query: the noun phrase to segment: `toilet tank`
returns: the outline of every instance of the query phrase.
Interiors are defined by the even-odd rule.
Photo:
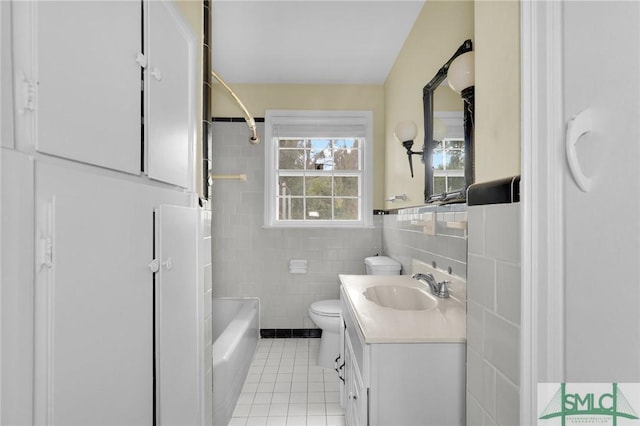
[[[366,272],[367,275],[400,275],[401,269],[401,264],[393,259],[386,256],[374,256],[365,258]]]

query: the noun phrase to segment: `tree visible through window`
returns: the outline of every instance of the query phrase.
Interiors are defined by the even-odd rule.
[[[265,116],[265,227],[368,227],[373,225],[372,195],[373,185],[373,111],[341,110],[267,110]]]
[[[362,148],[363,140],[359,138],[285,138],[277,139],[278,152],[276,169],[278,185],[277,204],[277,218],[281,221],[360,221],[362,162]]]

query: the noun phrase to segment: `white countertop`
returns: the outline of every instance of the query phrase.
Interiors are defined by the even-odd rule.
[[[463,280],[422,264],[418,271],[414,266],[414,272],[432,273],[437,281],[446,280],[452,282],[449,286],[451,297],[444,299],[438,298],[438,303],[435,308],[424,310],[399,310],[380,306],[366,299],[363,293],[369,286],[388,285],[428,289],[427,285],[407,275],[384,276],[362,275],[339,275],[347,300],[355,314],[355,316],[366,343],[424,343],[447,342],[466,342],[466,285]]]

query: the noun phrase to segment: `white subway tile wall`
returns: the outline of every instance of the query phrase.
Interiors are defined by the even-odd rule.
[[[520,203],[468,207],[469,224],[467,294],[467,425],[519,425],[519,373],[520,305]]]
[[[215,121],[213,127],[213,174],[247,174],[247,182],[223,180],[214,181],[212,188],[212,226],[213,292],[214,296],[253,296],[261,299],[261,328],[317,328],[308,316],[308,308],[313,301],[339,297],[338,274],[365,274],[364,257],[382,253],[382,218],[376,216],[373,229],[263,229],[264,192],[264,144],[252,145],[248,143],[249,131],[245,123]],[[309,271],[305,274],[290,274],[289,259],[307,259]],[[258,134],[263,138],[265,126],[258,122]]]
[[[412,260],[416,259],[429,264],[436,263],[437,267],[445,270],[451,266],[453,274],[465,278],[467,274],[466,268],[467,258],[467,218],[466,205],[426,206],[399,210],[398,214],[383,216],[382,239],[385,254],[397,260],[402,264],[403,274],[412,274]]]

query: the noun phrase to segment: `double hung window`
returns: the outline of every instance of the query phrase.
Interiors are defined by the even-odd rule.
[[[433,177],[434,181],[433,186],[433,193],[437,194],[462,190],[465,188],[464,151],[464,139],[450,138],[446,138],[436,142],[433,152]]]
[[[267,111],[265,119],[265,136],[266,162],[265,183],[266,205],[265,222],[267,226],[312,227],[335,227],[344,226],[357,227],[371,225],[372,218],[371,197],[371,143],[372,113],[367,111]]]
[[[434,119],[434,144],[432,150],[432,175],[433,179],[432,186],[432,194],[443,194],[458,191],[463,191],[465,187],[465,146],[463,120],[463,116],[461,111],[437,111],[433,113]]]

